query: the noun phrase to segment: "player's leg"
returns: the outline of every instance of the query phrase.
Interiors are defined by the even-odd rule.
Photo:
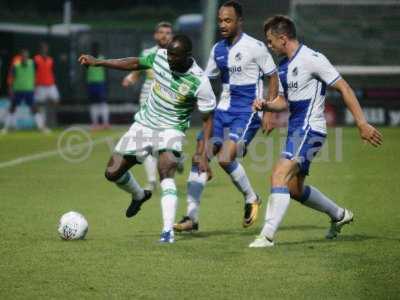
[[[20,105],[21,100],[19,94],[20,93],[15,93],[12,97],[9,109],[8,108],[8,112],[5,118],[5,122],[1,132],[2,134],[6,134],[11,127],[16,128],[16,116],[15,114],[17,106]]]
[[[175,219],[178,199],[177,198],[177,191],[176,184],[174,178],[179,157],[180,153],[173,151],[163,151],[159,153],[158,165],[158,169],[160,178],[161,196],[161,203],[163,222],[163,227],[162,232],[160,238],[160,242],[165,243],[174,243],[174,237],[173,226]]]
[[[271,192],[268,201],[265,217],[264,225],[260,235],[248,247],[268,247],[274,245],[273,241],[276,233],[286,213],[290,203],[290,196],[288,186],[290,180],[299,170],[297,162],[293,160],[282,158],[278,162],[273,169],[271,179]]]
[[[327,233],[326,238],[331,239],[336,237],[340,231],[343,225],[347,224],[351,222],[353,218],[353,213],[347,209],[343,208],[338,205],[332,200],[316,188],[310,185],[304,185],[305,175],[301,173],[291,179],[289,183],[289,189],[291,197],[299,202],[303,205],[312,209],[326,214],[330,217],[331,221],[331,225]]]
[[[103,127],[106,129],[110,127],[109,120],[109,108],[108,103],[104,101],[100,105],[100,113],[102,121]]]
[[[138,162],[135,156],[123,156],[114,152],[110,158],[106,167],[105,176],[108,181],[115,183],[117,187],[127,192],[132,196],[132,200],[130,205],[126,211],[126,217],[132,217],[138,213],[140,209],[142,204],[151,197],[151,192],[146,190],[142,189],[129,170]]]
[[[43,132],[45,133],[49,133],[51,131],[46,127],[45,122],[45,121],[42,114],[40,113],[36,104],[34,101],[34,93],[32,92],[28,92],[30,93],[25,93],[25,101],[26,103],[29,107],[31,112],[34,117],[35,123],[38,129]]]
[[[88,95],[90,103],[90,110],[91,126],[93,130],[97,130],[99,127],[100,108],[99,103],[100,103],[98,86],[95,84],[88,84]]]
[[[243,227],[249,227],[256,221],[261,200],[255,192],[243,167],[236,158],[244,155],[246,147],[252,140],[260,126],[260,119],[254,114],[249,113],[247,114],[239,114],[232,117],[229,123],[229,137],[226,136],[221,150],[218,154],[218,161],[220,165],[230,177],[232,181],[239,191],[243,194],[245,202],[244,211]]]
[[[143,163],[144,168],[147,176],[147,185],[146,189],[151,190],[155,190],[157,186],[157,158],[150,154],[145,159]]]
[[[199,154],[203,152],[204,147],[204,143],[202,135],[202,132],[200,132],[197,137],[196,151],[192,158],[192,165],[187,182],[187,207],[186,214],[178,223],[174,224],[174,230],[179,231],[197,231],[199,227],[198,225],[199,217],[199,212],[201,197],[203,191],[207,181],[208,177],[207,172],[199,173],[198,164]]]

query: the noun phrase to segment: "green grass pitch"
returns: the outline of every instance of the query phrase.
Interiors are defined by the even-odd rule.
[[[34,132],[19,132],[0,137],[0,299],[282,299],[392,299],[400,297],[400,161],[400,130],[393,128],[382,129],[385,138],[384,145],[379,150],[361,143],[356,129],[346,127],[341,135],[330,129],[329,147],[321,162],[313,163],[308,183],[316,186],[340,204],[355,211],[355,223],[345,227],[338,240],[330,241],[323,239],[329,224],[328,217],[293,202],[279,232],[274,249],[252,249],[246,248],[261,228],[269,189],[270,163],[278,157],[279,140],[284,134],[277,129],[271,138],[270,158],[256,164],[249,156],[243,161],[255,189],[264,200],[260,216],[255,225],[247,229],[242,229],[243,200],[226,175],[213,163],[214,177],[205,190],[201,210],[200,231],[195,234],[177,235],[177,243],[170,245],[157,244],[161,227],[160,197],[158,191],[134,219],[125,219],[124,212],[129,202],[129,197],[104,179],[103,172],[110,153],[110,143],[98,142],[87,159],[78,163],[67,162],[54,152],[61,130],[47,136]],[[56,230],[59,217],[69,210],[79,211],[88,218],[89,230],[86,241],[61,242]],[[186,178],[190,163],[187,159],[185,174],[177,176],[179,195],[178,219],[185,213]],[[96,140],[109,136],[114,137],[114,143],[123,131],[109,131],[90,135]],[[189,130],[185,152],[193,154],[195,130]],[[145,174],[139,165],[133,172],[136,178],[143,183]],[[14,160],[44,152],[49,153],[32,160]],[[260,156],[265,152],[259,143],[257,150]],[[260,172],[254,168],[261,167],[264,171]]]

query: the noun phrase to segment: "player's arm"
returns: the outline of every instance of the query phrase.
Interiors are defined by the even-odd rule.
[[[139,80],[140,76],[140,71],[133,71],[124,77],[124,78],[122,82],[122,86],[125,87],[129,87],[127,86],[133,85]]]
[[[310,58],[308,63],[311,73],[319,79],[324,81],[327,85],[332,87],[340,92],[346,105],[355,119],[361,138],[365,141],[376,147],[382,144],[382,137],[381,133],[367,122],[365,118],[359,102],[352,89],[348,84],[340,75],[336,69],[324,55],[320,53],[314,53]]]
[[[213,122],[213,112],[216,106],[216,98],[211,86],[209,79],[205,76],[204,76],[197,92],[196,91],[197,100],[197,104],[198,108],[202,115],[203,125],[203,137],[204,147],[199,159],[199,173],[206,172],[212,174],[208,164],[209,156],[208,154],[211,154],[212,149],[210,149],[210,140],[212,132]]]
[[[367,122],[358,100],[353,90],[345,80],[341,78],[334,83],[332,87],[341,93],[343,99],[345,104],[350,111],[354,118],[360,134],[361,138],[365,141],[376,147],[382,144],[382,134],[374,127]]]
[[[78,60],[82,65],[93,66],[100,66],[108,68],[116,69],[121,70],[142,70],[152,68],[155,59],[156,53],[155,53],[142,57],[130,57],[118,59],[106,59],[94,58],[93,56],[84,54],[80,56]]]
[[[266,77],[268,81],[268,90],[267,101],[271,101],[277,97],[279,88],[279,78],[277,74],[277,72],[275,72],[271,74],[266,76]],[[271,133],[273,129],[274,129],[272,120],[273,118],[273,113],[269,111],[264,111],[262,119],[262,126],[263,132],[267,132],[267,135]]]
[[[275,112],[281,112],[287,110],[288,106],[287,102],[283,95],[278,95],[276,98],[271,101],[268,101],[264,99],[256,99],[253,103],[253,109],[254,111]]]

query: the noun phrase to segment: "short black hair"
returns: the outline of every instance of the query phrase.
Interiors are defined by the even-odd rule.
[[[171,43],[175,42],[179,42],[181,44],[182,48],[183,51],[187,53],[191,53],[192,51],[192,42],[190,38],[186,35],[182,34],[177,34],[179,35],[176,35],[172,38]]]
[[[170,22],[162,21],[158,23],[157,24],[155,27],[154,31],[156,32],[161,28],[171,28],[172,31],[172,24]]]
[[[289,39],[296,39],[297,36],[296,29],[295,25],[292,19],[291,20],[288,16],[280,15],[276,15],[266,20],[265,24],[264,22],[264,33],[266,34],[269,29],[274,34],[282,34],[286,35]]]
[[[232,0],[230,1],[228,1],[221,5],[221,9],[223,7],[232,7],[234,9],[237,16],[237,17],[242,18],[243,16],[243,10],[242,6],[239,2]]]

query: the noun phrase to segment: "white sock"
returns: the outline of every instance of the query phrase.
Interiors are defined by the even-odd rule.
[[[187,183],[187,214],[194,222],[198,222],[199,216],[199,210],[201,195],[205,186],[207,181],[207,177],[208,177],[206,172],[199,174],[197,166],[192,166],[192,169],[189,175]]]
[[[299,201],[304,205],[318,211],[328,214],[332,220],[338,221],[343,217],[344,209],[340,207],[333,201],[326,196],[313,186],[305,186],[304,193],[302,197]]]
[[[157,180],[157,160],[154,156],[150,155],[148,155],[145,159],[143,163],[147,176],[148,181],[149,183],[158,181]]]
[[[4,129],[8,130],[8,129],[12,127],[15,128],[16,128],[16,118],[15,113],[8,113],[5,120]]]
[[[98,121],[99,113],[98,104],[92,104],[90,107],[90,114],[92,125],[98,125]]]
[[[35,113],[34,116],[35,122],[38,129],[44,129],[45,127],[44,119],[43,118],[42,114],[39,113]]]
[[[278,229],[289,206],[290,202],[290,197],[289,193],[288,188],[284,187],[271,188],[271,194],[267,206],[264,226],[261,232],[261,234],[268,238],[268,239],[272,241],[276,232]]]
[[[177,206],[177,192],[175,183],[174,179],[170,178],[165,178],[160,182],[161,188],[161,202],[163,221],[163,231],[169,231],[173,229],[173,224],[174,224]]]
[[[102,120],[104,125],[108,125],[109,123],[109,108],[107,103],[104,103],[100,104],[100,113],[102,117]]]
[[[144,191],[137,182],[130,171],[128,171],[116,181],[116,185],[121,189],[133,195],[133,199],[138,200],[140,200],[144,198]]]
[[[251,185],[244,169],[241,164],[236,161],[233,161],[230,165],[227,170],[224,170],[230,175],[231,179],[240,192],[244,195],[246,204],[247,203],[254,203],[257,198],[257,197]]]

